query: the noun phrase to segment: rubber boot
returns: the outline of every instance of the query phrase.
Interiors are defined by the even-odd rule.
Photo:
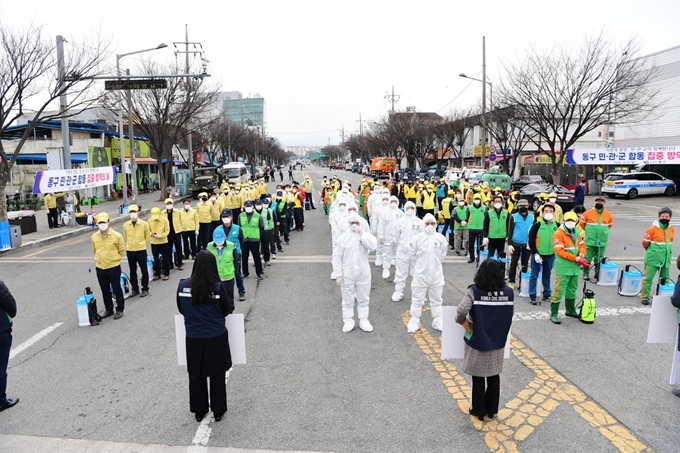
[[[569,317],[572,317],[577,318],[578,314],[575,309],[575,300],[573,299],[565,299],[565,306],[566,310],[565,315]]]
[[[560,304],[558,303],[551,303],[551,309],[550,320],[555,324],[561,324],[561,321],[558,315],[558,312]]]

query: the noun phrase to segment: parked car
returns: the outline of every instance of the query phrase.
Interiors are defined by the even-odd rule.
[[[512,182],[512,190],[518,191],[525,186],[531,184],[550,183],[547,181],[540,175],[522,175],[519,179]]]
[[[352,166],[351,171],[354,173],[360,173],[362,168],[362,164],[358,162],[356,162],[352,164]]]
[[[545,193],[549,194],[553,192],[557,193],[557,199],[556,203],[562,208],[564,212],[570,211],[575,206],[574,192],[560,185],[553,185],[545,182],[536,184],[538,183],[527,184],[518,191],[518,199],[527,199],[532,210],[536,210],[540,205],[538,197],[541,193]]]
[[[346,168],[344,163],[336,163],[333,169],[336,170],[345,170]]]
[[[663,194],[669,196],[676,194],[676,185],[673,181],[653,172],[633,172],[631,173],[612,173],[608,174],[604,181],[602,192],[612,198],[621,195],[631,199],[637,198],[638,195],[656,195]]]

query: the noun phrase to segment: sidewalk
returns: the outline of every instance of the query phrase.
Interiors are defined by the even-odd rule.
[[[22,235],[22,247],[10,249],[0,251],[0,257],[15,253],[19,251],[42,246],[70,237],[93,232],[93,227],[83,226],[79,225],[75,227],[63,227],[56,229],[49,229],[47,215],[47,211],[44,209],[36,212],[37,231],[26,235]],[[96,213],[107,212],[110,217],[110,221],[112,225],[120,224],[129,219],[128,215],[120,215],[119,208],[123,201],[122,199],[111,200],[113,199],[102,202],[94,207]],[[137,198],[137,204],[141,207],[140,214],[144,215],[149,213],[152,207],[164,208],[163,200],[159,201],[160,191],[156,191],[148,194],[139,194]],[[82,212],[90,212],[90,206],[81,207]],[[193,199],[191,204],[196,205]]]

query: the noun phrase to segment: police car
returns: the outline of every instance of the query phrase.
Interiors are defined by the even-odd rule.
[[[607,175],[602,188],[603,193],[612,198],[618,195],[622,195],[628,198],[633,199],[640,195],[653,195],[664,194],[668,196],[673,196],[676,192],[676,185],[673,181],[653,172],[633,172],[631,173],[611,173]]]

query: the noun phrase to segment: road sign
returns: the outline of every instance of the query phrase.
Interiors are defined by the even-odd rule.
[[[137,79],[135,80],[109,80],[105,81],[105,90],[125,90],[132,89],[130,90],[145,89],[163,89],[167,88],[167,79]]]
[[[490,144],[489,149],[491,153],[492,154],[496,152],[497,148],[495,145],[491,145]]]
[[[496,154],[492,153],[489,156],[489,160],[491,161],[495,161],[496,159]]]

